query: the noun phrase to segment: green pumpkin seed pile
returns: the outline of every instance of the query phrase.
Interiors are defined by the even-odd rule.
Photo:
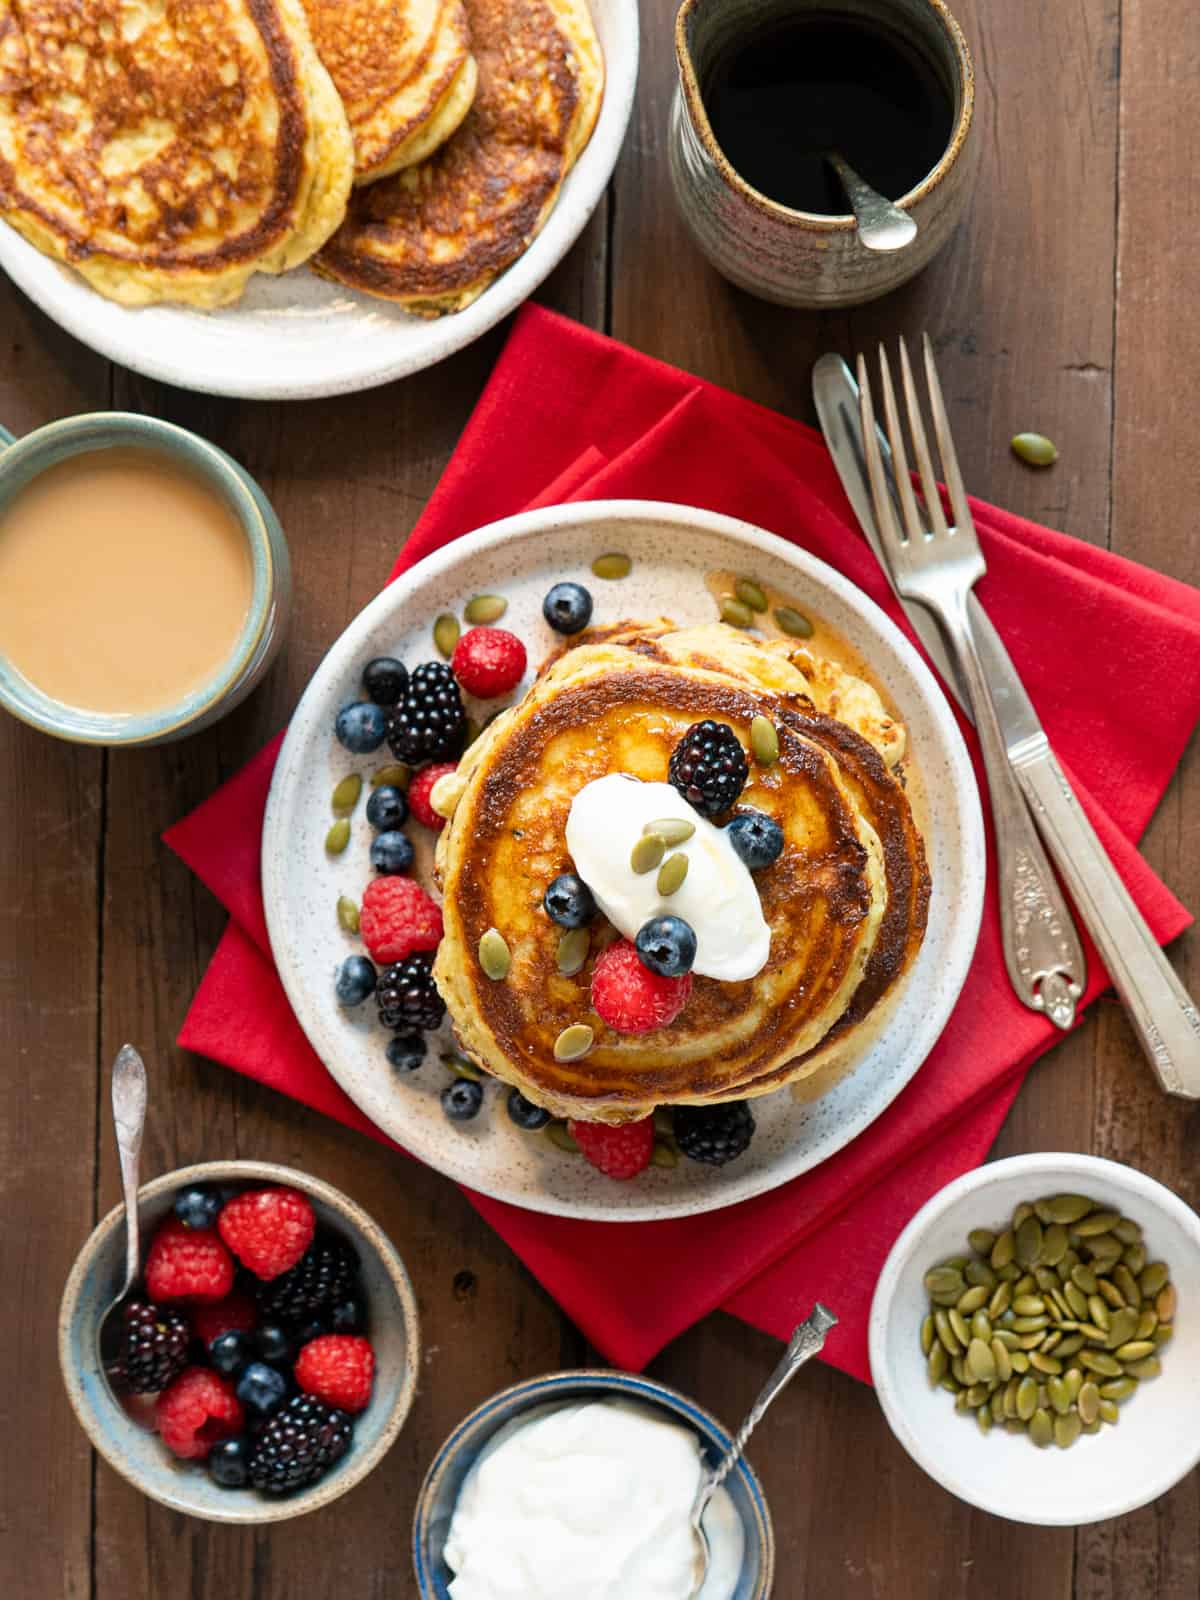
[[[1018,1206],[1008,1227],[998,1233],[978,1228],[969,1235],[970,1254],[953,1257],[928,1270],[923,1281],[932,1305],[921,1326],[921,1344],[930,1383],[953,1394],[956,1411],[973,1414],[984,1434],[996,1426],[1028,1435],[1035,1445],[1068,1448],[1083,1434],[1117,1422],[1120,1404],[1161,1371],[1159,1351],[1171,1338],[1177,1298],[1166,1263],[1148,1260],[1139,1225],[1087,1197],[1062,1193]]]

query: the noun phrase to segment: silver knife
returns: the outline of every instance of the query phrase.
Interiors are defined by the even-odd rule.
[[[1004,646],[975,595],[970,596],[969,621],[999,717],[1009,759],[1036,824],[1106,965],[1151,1065],[1165,1090],[1188,1100],[1200,1099],[1200,1011],[1175,973],[1124,886],[1067,780]],[[858,386],[845,363],[836,355],[822,356],[813,372],[814,396],[825,436],[843,485],[877,559],[881,552],[858,428]],[[900,605],[961,705],[964,697],[935,622],[920,606],[900,599]]]

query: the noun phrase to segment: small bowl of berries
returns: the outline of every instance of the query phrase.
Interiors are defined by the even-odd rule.
[[[95,1449],[148,1496],[177,1510],[212,1520],[252,1524],[281,1520],[320,1508],[360,1482],[393,1444],[412,1404],[420,1356],[416,1300],[403,1263],[380,1228],[342,1192],[292,1169],[250,1160],[193,1165],[158,1178],[138,1191],[143,1272],[124,1304],[118,1352],[103,1371],[98,1345],[99,1324],[123,1277],[124,1209],[119,1205],[102,1220],[83,1247],[66,1284],[59,1317],[59,1356],[69,1398]]]

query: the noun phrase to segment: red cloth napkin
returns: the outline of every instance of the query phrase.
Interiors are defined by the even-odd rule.
[[[783,1337],[819,1294],[842,1318],[827,1347],[829,1360],[864,1379],[869,1299],[884,1258],[904,1224],[931,1193],[984,1158],[1028,1067],[1058,1034],[1016,1000],[1004,975],[995,900],[989,895],[978,949],[959,1004],[929,1060],[892,1106],[859,1139],[819,1168],[763,1197],[699,1217],[632,1226],[545,1217],[471,1193],[471,1201],[603,1353],[616,1364],[639,1369],[678,1333],[718,1306]],[[525,309],[428,508],[404,547],[393,576],[463,532],[529,505],[570,499],[645,498],[689,503],[740,516],[793,540],[845,573],[908,630],[856,526],[819,437],[813,431],[535,307]],[[1109,851],[1161,941],[1178,934],[1190,918],[1134,849],[1200,714],[1200,591],[977,501],[974,508],[990,570],[980,592]],[[378,1138],[383,1138],[334,1083],[306,1042],[271,964],[259,885],[261,821],[278,740],[167,835],[167,840],[231,911],[231,921],[186,1019],[179,1041]],[[1090,1001],[1106,983],[1097,955],[1089,948]]]

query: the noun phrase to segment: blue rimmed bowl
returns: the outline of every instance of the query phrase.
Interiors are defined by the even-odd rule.
[[[64,1288],[58,1327],[59,1360],[69,1400],[92,1445],[120,1474],[149,1497],[177,1511],[210,1520],[243,1525],[280,1521],[322,1508],[355,1486],[379,1463],[398,1436],[414,1399],[420,1363],[420,1340],[416,1298],[403,1263],[381,1228],[343,1192],[306,1174],[271,1163],[242,1160],[199,1164],[170,1172],[141,1187],[137,1198],[144,1250],[156,1226],[169,1214],[178,1190],[197,1184],[237,1189],[266,1184],[296,1188],[311,1200],[319,1227],[344,1238],[356,1251],[367,1309],[367,1329],[377,1360],[370,1403],[354,1420],[354,1438],[346,1455],[316,1483],[285,1496],[266,1496],[250,1488],[224,1489],[212,1481],[201,1463],[177,1460],[153,1433],[120,1405],[110,1390],[100,1366],[98,1335],[104,1312],[124,1279],[124,1207],[118,1206],[99,1223],[82,1248]]]
[[[235,515],[244,534],[251,563],[251,597],[245,620],[232,650],[208,680],[178,702],[145,713],[105,714],[74,707],[46,695],[12,666],[0,652],[0,706],[38,730],[72,742],[112,747],[154,745],[177,739],[209,725],[239,704],[262,679],[281,645],[290,606],[291,584],[289,554],[283,530],[265,494],[246,470],[216,446],[181,427],[136,413],[98,412],[61,419],[17,439],[0,425],[0,512],[46,469],[74,456],[117,447],[139,447],[191,472],[217,493]],[[186,604],[186,573],[180,573],[180,604]]]
[[[581,1369],[542,1376],[508,1388],[477,1408],[456,1428],[438,1452],[419,1491],[413,1524],[413,1559],[421,1600],[449,1600],[452,1573],[442,1557],[453,1511],[466,1476],[491,1438],[506,1424],[534,1408],[550,1403],[617,1396],[643,1403],[692,1428],[701,1438],[707,1459],[714,1464],[731,1443],[731,1436],[711,1414],[672,1388],[640,1376],[600,1369]],[[744,1528],[743,1566],[732,1600],[767,1600],[773,1586],[774,1540],[769,1508],[757,1476],[743,1457],[724,1483]]]

